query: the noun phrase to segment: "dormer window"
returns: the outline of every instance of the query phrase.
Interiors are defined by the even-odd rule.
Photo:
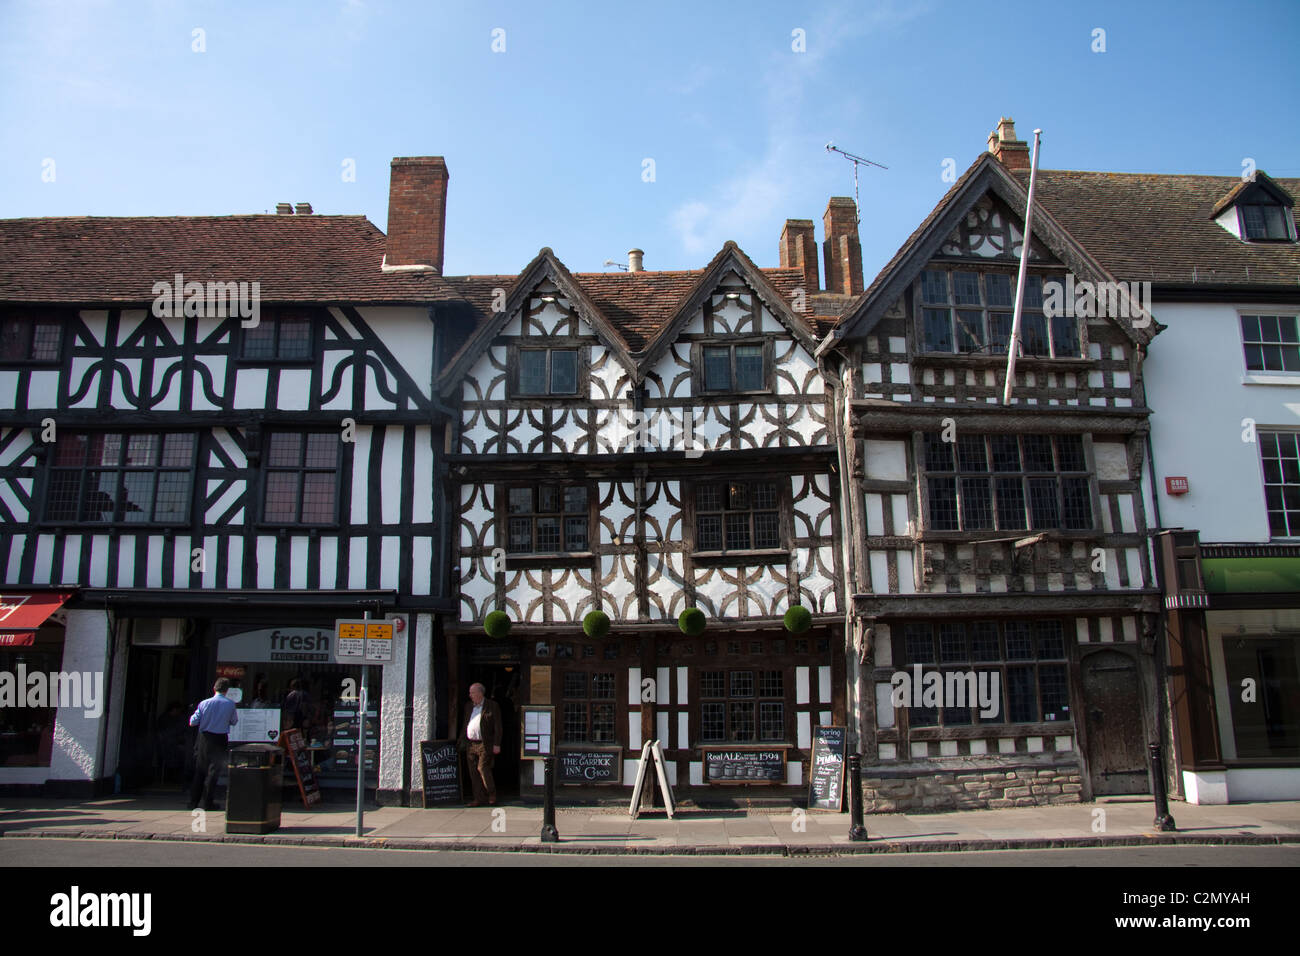
[[[1278,240],[1287,241],[1292,238],[1288,224],[1289,212],[1285,207],[1277,204],[1252,204],[1239,206],[1244,239],[1250,240]]]

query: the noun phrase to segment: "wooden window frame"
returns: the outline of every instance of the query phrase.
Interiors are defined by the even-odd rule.
[[[758,475],[742,478],[719,476],[702,477],[683,482],[683,509],[685,541],[687,549],[695,560],[722,560],[758,557],[766,559],[789,556],[795,544],[793,517],[792,475]],[[723,550],[700,550],[698,538],[696,497],[698,486],[706,484],[730,485],[737,482],[748,484],[771,483],[777,486],[778,501],[777,505],[780,540],[778,547],[772,548],[726,549],[725,523],[723,530]],[[753,543],[753,527],[752,518],[755,508],[737,509],[746,511],[750,514],[751,546]],[[725,515],[729,509],[724,508],[721,513]]]
[[[284,427],[267,427],[264,432],[258,495],[259,526],[265,528],[288,528],[321,529],[337,528],[341,525],[342,485],[345,463],[345,448],[339,447],[333,470],[335,479],[333,514],[328,522],[305,522],[301,520],[303,495],[302,490],[304,477],[309,473],[318,474],[328,473],[329,469],[305,464],[308,437],[315,435],[330,435],[343,445],[338,432],[319,429]],[[295,521],[278,520],[267,517],[267,493],[269,489],[269,475],[273,473],[293,472],[298,475],[298,497]],[[300,464],[296,466],[270,465],[270,448],[273,437],[280,434],[296,434],[303,437],[299,458]]]
[[[795,747],[792,724],[797,708],[793,692],[794,667],[781,664],[755,663],[743,664],[722,657],[708,663],[699,661],[694,664],[694,702],[692,718],[696,721],[697,731],[694,742],[695,747],[713,747],[733,745],[740,747],[757,747],[783,744]],[[745,741],[734,737],[732,726],[732,704],[752,704],[754,737]],[[780,738],[765,739],[762,735],[762,703],[778,703],[782,704],[782,734]],[[724,735],[722,739],[704,739],[704,709],[706,704],[722,704]],[[753,677],[753,695],[746,697],[732,695],[732,674],[751,673]],[[723,696],[704,696],[703,674],[713,672],[723,673]],[[762,695],[763,672],[780,673],[782,682],[782,696]]]
[[[1093,537],[1099,532],[1099,498],[1091,445],[1087,435],[981,433],[958,437],[979,438],[983,441],[988,468],[984,471],[962,471],[957,443],[952,443],[953,471],[930,470],[926,455],[927,437],[935,433],[919,433],[916,445],[918,487],[922,502],[923,530],[929,536],[961,536],[1017,533],[1025,536],[1050,531],[1072,536]],[[962,479],[987,479],[990,483],[990,504],[993,520],[992,528],[965,528]],[[1033,526],[1032,500],[1029,480],[1051,478],[1056,481],[1056,499],[1060,523],[1052,527],[1037,528]],[[1072,528],[1064,526],[1065,506],[1063,479],[1081,479],[1087,480],[1091,523],[1087,528]],[[998,515],[998,495],[996,482],[1001,479],[1018,479],[1022,490],[1024,527],[1002,527]],[[957,517],[957,528],[936,528],[931,501],[931,480],[950,477],[954,482],[953,502]],[[1053,471],[1026,468],[1023,438],[1047,438],[1053,443]],[[1016,471],[998,471],[993,468],[991,439],[1016,438],[1021,468]],[[1079,438],[1085,471],[1061,471],[1057,440],[1062,438]]]
[[[50,310],[35,310],[13,309],[0,314],[0,329],[11,323],[22,323],[25,327],[25,342],[23,358],[0,356],[0,367],[47,367],[60,364],[66,352],[67,318],[63,313]],[[53,357],[45,358],[34,357],[32,353],[35,345],[37,328],[43,327],[58,327],[57,351]]]
[[[586,563],[595,555],[598,530],[598,488],[595,482],[583,480],[540,479],[533,481],[508,481],[496,483],[496,517],[500,546],[504,549],[506,565],[525,566],[531,564],[547,567],[562,566],[565,562]],[[510,552],[509,547],[509,521],[512,516],[509,510],[510,489],[531,488],[535,508],[538,500],[538,489],[542,484],[559,486],[562,503],[565,488],[582,487],[587,491],[587,547],[584,551],[524,552]],[[536,543],[536,518],[556,515],[562,519],[567,515],[577,515],[569,512],[539,512],[535,510],[529,514],[533,521],[533,542]],[[561,521],[560,533],[562,545],[564,542],[564,529]]]
[[[999,672],[999,718],[981,718],[978,704],[968,704],[969,721],[948,723],[943,705],[934,709],[934,723],[913,723],[912,714],[931,708],[900,707],[896,709],[895,729],[900,731],[905,721],[900,718],[905,714],[907,731],[921,730],[928,735],[943,735],[944,731],[975,732],[1023,730],[1027,728],[1061,728],[1068,733],[1075,725],[1072,693],[1073,645],[1068,619],[1048,616],[1032,618],[915,619],[893,622],[890,632],[897,635],[893,645],[896,672],[906,672],[914,678],[913,664],[920,664],[924,672]],[[1010,721],[1010,686],[1007,679],[1008,669],[1032,668],[1034,675],[1035,718],[1031,720]],[[1043,667],[1059,667],[1064,675],[1066,704],[1063,709],[1068,716],[1058,720],[1048,718],[1044,710],[1041,671]],[[1000,657],[992,661],[976,661],[971,650],[971,635],[975,625],[992,625],[996,632]],[[943,626],[958,626],[962,628],[968,653],[964,660],[943,661],[939,630]],[[1029,625],[1032,656],[1027,658],[1011,658],[1007,656],[1006,629],[1007,624]],[[929,629],[932,653],[930,661],[915,661],[909,649],[907,628],[921,625]],[[1040,656],[1038,627],[1049,622],[1060,626],[1062,656]]]
[[[569,403],[582,400],[590,394],[590,339],[581,337],[527,336],[510,341],[507,347],[507,398],[513,401],[547,403]],[[526,395],[520,391],[520,353],[526,351],[547,351],[547,392]],[[555,393],[550,391],[552,363],[550,354],[556,351],[577,351],[577,377],[575,391],[571,393]]]
[[[1279,348],[1283,366],[1287,364],[1285,348],[1295,348],[1300,354],[1300,315],[1292,313],[1288,315],[1285,310],[1263,311],[1242,311],[1238,313],[1245,368],[1247,374],[1278,375],[1300,375],[1300,360],[1296,361],[1294,368],[1271,369],[1263,367],[1266,363],[1263,349],[1268,348]],[[1297,332],[1297,340],[1290,342],[1285,341],[1279,324],[1279,336],[1277,340],[1266,340],[1263,336],[1262,328],[1255,338],[1247,338],[1246,321],[1253,318],[1257,327],[1261,327],[1261,319],[1290,320]],[[1249,350],[1253,346],[1260,350],[1261,368],[1251,368]]]
[[[258,326],[246,327],[237,317],[233,320],[239,322],[239,338],[236,361],[239,365],[257,367],[288,367],[313,365],[320,350],[318,323],[310,310],[263,310],[270,313],[261,316]],[[281,326],[286,323],[305,323],[309,331],[307,355],[280,356],[281,344]],[[269,324],[273,329],[273,356],[248,356],[249,331]]]
[[[918,274],[912,284],[913,320],[915,355],[925,358],[950,356],[956,358],[981,357],[1005,362],[1006,346],[1001,346],[1001,351],[993,351],[991,318],[995,315],[1006,316],[1009,323],[1013,320],[1017,277],[1013,268],[987,268],[983,264],[929,263]],[[1022,352],[1024,343],[1024,324],[1026,316],[1036,316],[1043,320],[1048,350],[1046,354],[1023,352],[1017,360],[1062,361],[1082,361],[1086,355],[1086,321],[1064,316],[1049,317],[1041,305],[1022,309]],[[949,351],[927,349],[926,314],[927,310],[946,310],[948,314],[948,331],[953,346]],[[982,343],[979,349],[964,351],[960,348],[959,311],[980,312]],[[978,278],[980,303],[957,304],[954,273],[974,273]],[[1009,277],[1011,290],[1011,301],[1009,305],[992,304],[989,300],[987,277],[993,275]],[[1056,330],[1057,322],[1074,321],[1076,350],[1073,354],[1057,355]],[[946,301],[926,299],[924,277],[926,272],[941,272],[945,274]],[[1054,273],[1032,272],[1028,278],[1039,280],[1040,287],[1057,278]],[[1008,324],[1008,342],[1012,327]]]
[[[1274,202],[1248,202],[1236,204],[1241,238],[1245,241],[1252,242],[1296,242],[1296,237],[1292,209],[1280,203]],[[1285,235],[1279,236],[1260,235],[1256,236],[1249,235],[1246,208],[1274,208],[1280,211],[1281,222]],[[1265,215],[1264,225],[1266,234],[1268,229],[1267,215]]]
[[[44,486],[39,511],[39,524],[46,527],[62,527],[130,529],[166,529],[183,528],[192,524],[195,501],[195,476],[202,437],[197,430],[177,429],[155,429],[114,431],[93,429],[64,432],[56,441],[56,447],[48,454],[44,470]],[[125,496],[114,504],[114,518],[108,521],[93,521],[83,517],[85,500],[87,472],[110,472],[122,475],[146,473],[153,475],[152,508],[157,511],[157,478],[164,473],[186,474],[188,478],[185,486],[188,494],[184,516],[175,520],[151,520],[147,522],[130,522],[117,517],[119,512],[124,513]],[[130,440],[143,435],[153,435],[163,439],[172,435],[187,435],[193,438],[190,460],[186,465],[161,465],[161,441],[158,450],[159,463],[146,466],[133,466],[125,463]],[[57,464],[57,443],[81,435],[118,435],[121,439],[117,465],[85,464],[74,466]],[[76,516],[72,518],[50,518],[49,513],[55,473],[79,472]]]
[[[691,359],[693,394],[702,397],[766,395],[775,393],[775,339],[771,336],[748,336],[733,338],[706,338],[693,341],[691,347]],[[736,346],[762,346],[763,384],[759,389],[741,390],[736,388]],[[730,387],[723,389],[707,389],[704,362],[704,349],[726,347],[730,349]]]
[[[574,748],[620,746],[620,730],[626,727],[626,667],[617,666],[619,662],[600,659],[584,662],[566,659],[564,664],[556,667],[552,675],[553,701],[559,723],[555,746]],[[591,705],[608,703],[612,707],[611,739],[597,742],[592,736],[593,713]],[[569,739],[566,721],[566,704],[581,703],[586,705],[586,736],[581,739]],[[607,674],[613,678],[612,696],[606,698],[592,697],[592,680],[596,674]],[[585,681],[585,697],[570,697],[565,689],[566,680],[569,674],[583,674]]]
[[[1272,512],[1279,509],[1272,509],[1269,505],[1269,488],[1278,488],[1285,505],[1285,491],[1289,487],[1298,487],[1300,483],[1286,482],[1284,470],[1281,482],[1270,482],[1265,462],[1265,444],[1268,439],[1278,440],[1283,436],[1293,437],[1300,449],[1300,432],[1283,428],[1259,429],[1256,436],[1257,440],[1265,518],[1269,526],[1270,540],[1281,541],[1292,541],[1300,537],[1300,518],[1296,521],[1294,527],[1288,518],[1285,506],[1281,510],[1288,534],[1276,534],[1273,530]],[[1286,459],[1279,446],[1278,462],[1280,471]]]

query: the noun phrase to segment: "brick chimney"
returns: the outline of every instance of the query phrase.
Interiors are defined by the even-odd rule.
[[[1030,149],[1026,142],[1016,139],[1014,120],[1003,116],[995,130],[988,135],[988,151],[1009,170],[1029,169],[1031,165]]]
[[[386,257],[386,266],[430,266],[440,275],[443,269],[445,234],[445,217],[448,171],[443,157],[406,157],[393,159],[391,165]]]
[[[779,263],[781,268],[800,269],[804,274],[803,287],[808,295],[820,289],[818,257],[814,233],[814,224],[812,220],[787,219],[780,238]]]
[[[856,205],[851,197],[831,197],[824,215],[825,238],[823,244],[826,278],[825,288],[827,292],[854,295],[861,293],[864,287],[861,249],[858,231]]]

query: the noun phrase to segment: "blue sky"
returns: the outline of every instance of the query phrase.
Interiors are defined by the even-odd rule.
[[[776,266],[778,237],[786,217],[820,221],[830,195],[852,195],[852,166],[823,148],[828,141],[889,166],[862,172],[862,243],[868,282],[945,191],[944,160],[961,172],[978,156],[1001,115],[1012,116],[1022,139],[1042,127],[1044,168],[1238,175],[1246,157],[1274,176],[1300,176],[1300,89],[1293,58],[1300,31],[1300,3],[1003,3],[931,2],[811,3],[451,3],[343,0],[309,2],[0,2],[0,216],[225,214],[273,211],[276,201],[310,201],[318,213],[363,214],[384,228],[391,157],[443,154],[450,168],[446,273],[517,272],[546,244],[574,271],[592,271],[640,246],[648,269],[699,268],[730,238],[763,266]],[[343,162],[355,159],[356,182],[343,182]],[[504,52],[492,50],[495,29],[504,30]],[[1094,52],[1096,29],[1104,30],[1105,52]],[[654,161],[654,181],[643,179],[646,159]],[[41,179],[52,158],[54,182]]]

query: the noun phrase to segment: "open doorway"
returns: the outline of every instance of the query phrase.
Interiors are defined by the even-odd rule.
[[[520,752],[518,705],[521,670],[518,661],[493,661],[487,662],[470,660],[465,663],[465,678],[462,684],[467,699],[468,688],[474,683],[484,684],[486,697],[497,704],[501,714],[503,732],[501,750],[494,763],[494,778],[500,800],[517,798],[519,794]],[[468,780],[465,789],[469,793]]]

